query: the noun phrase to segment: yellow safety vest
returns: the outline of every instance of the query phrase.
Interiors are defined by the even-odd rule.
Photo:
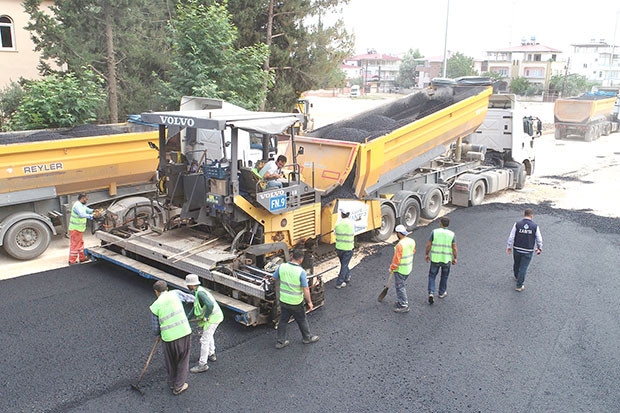
[[[446,263],[451,262],[453,258],[452,253],[452,243],[454,239],[454,232],[444,228],[438,228],[433,231],[433,238],[430,253],[431,262],[438,263]]]
[[[159,321],[161,336],[162,340],[166,342],[170,342],[191,334],[191,328],[186,316],[182,302],[175,294],[168,291],[163,291],[158,298],[150,307],[151,312],[157,316]]]
[[[207,295],[209,299],[213,302],[213,309],[211,314],[204,320],[198,321],[198,326],[206,328],[211,324],[219,324],[224,320],[224,316],[222,311],[218,304],[211,293],[202,286],[198,286],[195,292],[194,313],[196,316],[200,316],[205,311],[205,307],[200,302],[198,296],[198,292],[201,291]]]
[[[336,225],[334,229],[336,240],[335,248],[342,251],[348,251],[353,250],[354,246],[354,227],[353,223],[350,219],[346,218],[339,221]]]
[[[403,275],[409,275],[412,271],[414,255],[415,245],[415,240],[409,237],[405,237],[400,240],[398,244],[402,245],[402,252],[401,259],[399,263],[399,267],[395,271]]]
[[[280,287],[280,302],[291,305],[297,305],[303,302],[303,287],[301,287],[300,277],[303,270],[300,266],[288,263],[280,264],[279,271]]]
[[[76,230],[80,232],[84,232],[86,228],[86,223],[87,219],[79,216],[76,211],[76,207],[78,203],[82,205],[78,200],[73,205],[71,212],[70,219],[69,228],[68,226],[69,231]]]

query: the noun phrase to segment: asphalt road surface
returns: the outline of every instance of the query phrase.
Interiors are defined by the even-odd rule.
[[[412,311],[398,315],[391,310],[395,295],[393,286],[382,304],[376,298],[384,286],[393,246],[383,245],[353,269],[352,284],[341,290],[334,289],[334,280],[328,283],[325,306],[310,315],[311,330],[322,338],[316,344],[304,345],[295,324],[289,330],[290,346],[281,350],[274,349],[275,331],[269,327],[247,328],[235,323],[230,313],[215,335],[218,359],[205,374],[189,375],[189,391],[174,397],[166,386],[166,373],[160,347],[143,380],[144,397],[132,389],[156,338],[151,335],[148,307],[155,298],[149,281],[102,263],[86,264],[0,281],[0,372],[0,411],[9,412],[269,412],[544,412],[617,411],[620,401],[617,390],[620,379],[619,269],[620,219],[535,205],[535,220],[541,225],[545,251],[531,263],[524,293],[514,291],[510,257],[505,253],[505,243],[512,223],[521,217],[524,206],[492,204],[450,212],[451,227],[456,233],[460,252],[458,264],[452,270],[447,297],[430,306],[426,301],[427,264],[423,261],[423,248],[435,223],[417,229],[411,236],[419,243],[413,273],[407,285]],[[195,335],[192,344],[192,364],[198,359],[199,340]]]

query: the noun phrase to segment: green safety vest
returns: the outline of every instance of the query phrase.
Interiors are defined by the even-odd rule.
[[[336,225],[334,229],[336,240],[335,248],[342,251],[348,251],[353,250],[354,246],[354,225],[352,221],[347,218],[339,221]]]
[[[415,242],[414,240],[408,237],[404,237],[404,238],[400,240],[398,244],[401,244],[402,248],[402,254],[399,266],[395,271],[403,275],[408,275],[411,273],[413,265]]]
[[[430,261],[436,263],[446,263],[451,262],[453,258],[452,251],[452,245],[454,238],[454,232],[444,228],[438,228],[433,231],[433,239],[430,252]]]
[[[76,230],[80,232],[84,232],[86,229],[86,223],[87,219],[85,218],[80,217],[75,210],[76,204],[80,201],[76,201],[73,205],[70,217],[70,222],[68,227],[69,231],[74,230]]]
[[[280,292],[280,302],[291,305],[298,305],[304,300],[303,291],[303,287],[301,287],[300,276],[303,270],[300,266],[294,265],[289,263],[285,263],[279,266]]]
[[[175,294],[168,291],[164,291],[159,296],[157,300],[150,307],[151,312],[159,318],[160,331],[162,340],[166,342],[170,342],[191,334],[191,328],[186,316],[182,302]]]
[[[194,313],[197,317],[204,313],[206,307],[201,304],[198,298],[198,292],[201,291],[206,294],[213,304],[212,313],[204,320],[198,321],[198,326],[206,328],[211,324],[219,324],[224,320],[224,316],[222,311],[217,302],[209,291],[202,286],[198,286],[195,292]]]

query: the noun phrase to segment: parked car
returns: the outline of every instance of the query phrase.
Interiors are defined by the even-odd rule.
[[[359,85],[352,85],[350,91],[350,97],[354,98],[355,97],[359,97],[360,95],[360,89]]]

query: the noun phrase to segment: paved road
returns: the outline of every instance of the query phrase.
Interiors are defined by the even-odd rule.
[[[516,293],[504,241],[513,222],[522,215],[522,206],[493,204],[450,212],[460,249],[459,261],[450,280],[448,297],[429,307],[425,300],[427,265],[418,251],[413,275],[408,287],[413,310],[407,314],[392,313],[393,288],[383,304],[375,299],[383,287],[393,247],[386,245],[364,260],[354,269],[352,285],[337,291],[330,282],[324,307],[310,316],[311,329],[322,337],[316,345],[303,345],[296,327],[290,329],[292,344],[281,351],[274,348],[275,331],[267,327],[245,328],[228,319],[217,331],[218,360],[206,374],[189,376],[189,391],[178,397],[172,396],[166,386],[163,357],[158,351],[143,381],[144,397],[129,388],[140,373],[155,338],[150,335],[148,306],[154,299],[150,282],[99,262],[0,281],[0,317],[2,352],[0,359],[0,411],[15,412],[156,412],[179,411],[236,412],[351,412],[374,411],[407,412],[503,412],[616,411],[620,401],[617,389],[620,382],[619,313],[620,220],[571,211],[535,207],[545,240],[544,255],[534,258],[524,293]],[[416,230],[413,235],[421,250],[434,224]],[[196,337],[192,344],[193,361],[197,360],[199,345]]]

